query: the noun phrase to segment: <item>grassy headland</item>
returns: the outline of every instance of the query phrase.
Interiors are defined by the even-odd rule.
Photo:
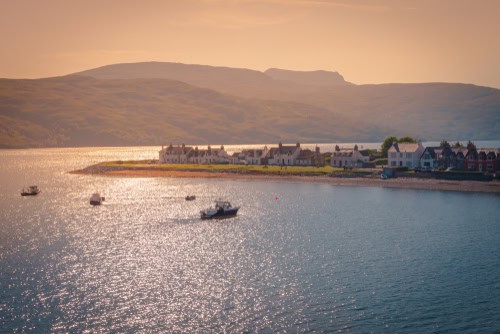
[[[457,181],[410,177],[410,173],[406,176],[384,180],[379,179],[379,169],[361,170],[344,170],[343,168],[298,166],[290,166],[286,167],[274,166],[244,165],[223,165],[215,164],[211,165],[191,164],[160,164],[153,160],[143,160],[139,161],[118,161],[104,162],[71,172],[78,174],[88,174],[121,177],[154,177],[217,178],[240,179],[260,179],[278,181],[307,182],[325,183],[337,186],[346,186],[375,187],[450,191],[500,193],[500,181],[496,180],[490,182],[474,181]]]
[[[180,172],[220,173],[241,174],[268,175],[285,175],[308,176],[329,176],[333,175],[342,176],[363,176],[376,175],[376,172],[372,170],[351,170],[347,171],[342,168],[335,168],[328,166],[317,167],[307,166],[273,166],[251,165],[212,164],[160,164],[156,161],[148,160],[140,160],[136,161],[113,161],[100,163],[75,172],[87,174],[104,174],[123,170],[135,171]]]

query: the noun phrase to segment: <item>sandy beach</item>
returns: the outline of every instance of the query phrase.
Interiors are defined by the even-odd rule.
[[[271,175],[249,174],[197,171],[175,171],[148,169],[125,169],[117,170],[106,168],[103,169],[95,168],[72,172],[79,174],[104,175],[114,177],[159,177],[182,178],[218,178],[252,180],[252,179],[265,180],[280,182],[309,182],[330,184],[335,186],[362,187],[375,187],[409,189],[436,190],[447,191],[473,192],[494,193],[500,193],[500,181],[495,180],[487,182],[475,181],[455,181],[432,179],[409,178],[401,177],[383,180],[375,176],[365,177],[318,176],[282,175]]]

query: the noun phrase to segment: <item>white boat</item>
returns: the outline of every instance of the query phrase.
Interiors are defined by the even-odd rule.
[[[97,192],[93,194],[92,195],[90,198],[90,204],[93,205],[101,205],[105,198],[100,195],[101,194]]]
[[[21,192],[21,196],[33,196],[37,195],[42,191],[35,185],[31,185],[33,186],[25,187]]]
[[[209,208],[204,210],[200,212],[201,216],[201,219],[212,219],[212,218],[216,219],[227,218],[236,216],[238,211],[240,207],[232,207],[230,202],[226,201],[218,200],[213,208]]]

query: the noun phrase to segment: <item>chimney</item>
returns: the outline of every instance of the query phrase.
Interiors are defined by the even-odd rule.
[[[319,154],[320,153],[320,149],[317,145],[315,148],[315,152]]]
[[[279,142],[279,148],[282,148],[282,144],[283,143]]]

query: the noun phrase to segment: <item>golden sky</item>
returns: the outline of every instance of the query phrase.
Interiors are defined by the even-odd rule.
[[[162,61],[235,67],[262,70],[272,67],[300,70],[315,70],[320,69],[338,71],[348,80],[357,84],[399,82],[461,82],[500,88],[500,0],[379,0],[136,0],[0,0],[0,77],[13,78],[35,78],[62,75],[113,63],[148,61]]]

